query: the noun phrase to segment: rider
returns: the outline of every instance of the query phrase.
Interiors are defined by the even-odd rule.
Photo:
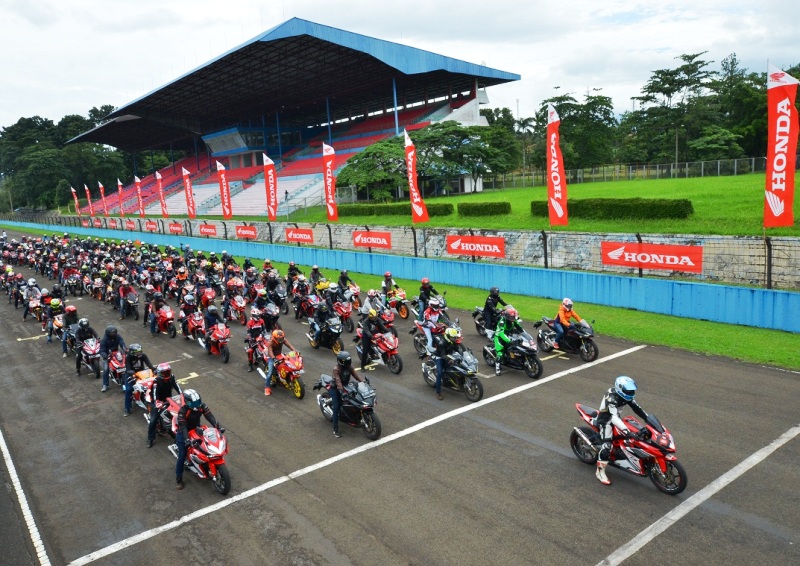
[[[265,396],[271,396],[271,382],[274,369],[274,361],[275,357],[281,355],[283,345],[285,345],[293,352],[297,352],[296,348],[287,340],[283,331],[279,329],[277,329],[272,332],[270,340],[267,347],[268,365],[265,383]]]
[[[120,315],[119,319],[123,320],[125,317],[127,309],[127,298],[129,294],[135,294],[135,290],[134,288],[127,279],[123,279],[118,289],[119,297],[119,309]]]
[[[29,307],[31,299],[37,299],[41,298],[41,289],[34,278],[30,278],[27,282],[27,286],[25,289],[23,296],[24,302],[23,307],[23,322],[25,321],[29,312]]]
[[[53,298],[48,306],[44,309],[44,317],[47,322],[46,331],[47,329],[47,343],[52,343],[53,321],[55,317],[63,313],[64,309],[61,299],[57,298]]]
[[[573,310],[573,301],[569,298],[564,298],[557,313],[554,325],[556,332],[553,348],[560,348],[559,343],[565,332],[565,327],[570,327],[570,321],[573,317],[578,322],[583,321],[576,311]]]
[[[224,323],[224,320],[216,305],[210,304],[204,312],[204,316],[206,329],[205,340],[205,348],[207,353],[211,355],[211,336],[217,323]]]
[[[440,295],[437,290],[430,284],[430,280],[426,277],[421,279],[421,284],[419,294],[419,320],[423,320],[423,314],[432,296]]]
[[[151,448],[154,442],[157,422],[160,417],[160,413],[162,406],[170,397],[173,390],[181,395],[182,391],[173,374],[169,363],[165,362],[157,366],[155,378],[150,386],[151,392],[150,417],[148,427],[148,433],[146,447]]]
[[[194,389],[189,389],[184,392],[184,403],[179,410],[176,418],[178,429],[176,436],[176,443],[178,455],[176,466],[176,486],[178,490],[182,490],[184,485],[182,476],[189,442],[188,430],[196,428],[200,422],[200,417],[203,416],[217,429],[221,429],[220,424],[206,404],[203,403],[199,394]]]
[[[613,430],[614,426],[624,435],[628,437],[631,433],[619,414],[620,409],[628,404],[636,415],[645,420],[647,419],[647,414],[634,399],[637,387],[633,379],[627,376],[620,376],[615,379],[614,386],[608,389],[601,402],[598,414],[593,420],[593,424],[599,429],[601,439],[603,443],[598,455],[596,475],[599,481],[605,485],[612,483],[608,478],[605,471],[612,447]]]
[[[309,292],[309,285],[304,275],[302,274],[298,276],[293,290],[294,294],[292,301],[295,305],[295,318],[299,319],[302,314],[300,306],[302,300]]]
[[[436,327],[439,322],[442,315],[441,304],[438,299],[432,298],[428,303],[428,308],[426,308],[423,314],[423,330],[427,339],[427,349],[429,353],[433,352],[432,341],[432,329]]]
[[[154,293],[152,302],[150,308],[150,330],[151,336],[156,336],[156,331],[157,313],[162,307],[166,305],[166,300],[161,292]]]
[[[309,278],[312,289],[316,290],[317,285],[320,283],[323,278],[323,276],[319,268],[315,263],[312,267],[308,277]]]
[[[341,351],[337,356],[337,364],[333,371],[333,383],[329,390],[332,402],[332,412],[333,434],[337,439],[341,437],[338,427],[339,412],[342,401],[342,397],[346,392],[345,388],[349,383],[351,377],[359,382],[365,381],[352,366],[352,360],[350,354],[346,351]]]
[[[377,291],[371,288],[367,293],[367,297],[361,307],[360,312],[362,316],[362,320],[367,316],[370,310],[374,310],[379,313],[384,308]]]
[[[319,341],[323,327],[329,319],[334,318],[336,315],[330,308],[326,301],[321,301],[316,308],[313,321],[314,331],[314,339],[315,343],[319,344]]]
[[[129,416],[131,411],[132,403],[133,387],[136,381],[135,374],[147,368],[154,372],[156,369],[150,361],[149,357],[144,353],[140,344],[136,343],[130,345],[126,359],[126,377],[124,407],[124,416]]]
[[[500,292],[498,287],[495,286],[490,289],[489,294],[486,299],[483,311],[484,323],[484,327],[487,331],[491,331],[493,332],[496,327],[495,313],[498,303],[505,307],[507,304],[500,296]]]
[[[498,377],[501,373],[500,368],[500,362],[504,355],[505,350],[507,346],[511,341],[510,335],[521,333],[523,330],[519,322],[518,311],[514,308],[509,306],[504,312],[499,321],[495,331],[494,341],[496,357],[495,362],[495,372]]]
[[[338,302],[346,302],[343,291],[342,287],[336,283],[331,283],[327,290],[327,294],[326,299],[330,307],[334,304]]]
[[[259,336],[263,335],[265,330],[264,322],[261,316],[261,310],[254,306],[251,309],[250,318],[247,323],[247,334],[243,341],[248,345],[247,350],[249,367],[248,372],[252,372],[254,368],[253,359],[253,355],[255,350],[256,342]]]
[[[347,289],[349,285],[356,286],[356,283],[348,276],[348,271],[344,269],[340,271],[340,275],[337,282],[340,288]]]
[[[378,315],[376,310],[372,309],[368,312],[367,318],[362,322],[361,351],[361,370],[365,369],[369,361],[372,348],[372,340],[375,333],[386,333],[388,330]]]
[[[77,353],[76,360],[76,374],[80,376],[81,364],[83,356],[81,350],[82,342],[90,338],[98,338],[96,331],[90,326],[88,318],[84,317],[78,321],[78,327],[75,333],[75,348]]]
[[[456,352],[460,352],[464,349],[461,345],[462,339],[462,335],[459,329],[450,327],[444,331],[444,340],[438,340],[435,348],[434,359],[437,369],[435,386],[436,396],[437,400],[444,400],[441,392],[442,382],[446,368],[445,367],[448,362],[448,355]]]
[[[66,358],[68,354],[66,342],[71,330],[70,331],[71,326],[78,323],[77,307],[73,305],[69,305],[64,309],[63,325],[63,329],[61,341],[62,345],[62,358]]]
[[[182,333],[186,339],[190,338],[188,334],[188,323],[190,316],[196,312],[198,308],[193,294],[189,293],[184,296],[180,305],[180,309],[183,314],[181,321],[181,327]]]
[[[381,296],[383,301],[383,305],[387,307],[388,299],[389,297],[394,294],[394,291],[400,288],[393,279],[391,271],[385,271],[384,278],[381,282]]]
[[[111,355],[120,349],[125,350],[125,343],[123,339],[119,334],[117,328],[110,324],[105,330],[104,336],[100,343],[100,354],[104,362],[103,380],[102,385],[101,392],[107,392],[109,383],[109,365],[108,360]]]

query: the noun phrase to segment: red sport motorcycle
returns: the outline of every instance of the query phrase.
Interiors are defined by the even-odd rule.
[[[80,357],[82,366],[88,368],[94,375],[97,380],[101,377],[101,368],[100,343],[96,338],[88,338],[81,344],[75,346],[77,355]]]
[[[210,354],[221,356],[223,363],[227,363],[230,357],[230,353],[228,345],[230,338],[230,330],[225,323],[217,323],[212,330],[210,338],[210,343],[209,350]],[[205,335],[196,337],[198,343],[205,348]]]
[[[687,485],[687,473],[677,459],[675,443],[672,435],[653,414],[648,414],[646,422],[642,424],[632,416],[623,417],[629,435],[625,436],[615,426],[613,432],[612,447],[609,459],[609,465],[638,476],[647,476],[661,492],[675,496],[684,491]],[[593,419],[598,415],[598,410],[576,402],[576,408],[581,418],[588,426],[575,427],[570,436],[570,444],[574,453],[580,461],[592,465],[596,464],[601,442],[599,430],[593,423]]]
[[[174,320],[174,313],[168,305],[163,305],[156,313],[156,331],[168,334],[172,338],[176,337],[177,332]]]
[[[247,317],[246,313],[247,303],[245,299],[242,295],[236,295],[228,301],[228,305],[227,320],[234,320],[238,321],[243,325],[247,325]]]
[[[279,385],[287,389],[293,393],[297,399],[303,399],[305,392],[305,386],[301,376],[304,374],[304,365],[302,356],[297,352],[292,351],[285,354],[281,354],[274,359],[274,374],[270,382],[273,387]],[[259,357],[259,363],[263,360],[263,364],[266,369],[266,361],[262,356],[265,354],[258,348],[255,355]],[[266,381],[267,376],[264,369],[258,367],[257,371],[262,378]]]
[[[386,365],[392,374],[398,374],[403,370],[403,363],[401,358],[398,353],[399,340],[398,337],[389,332],[386,333],[377,333],[373,335],[371,344],[365,346],[370,349],[369,354],[369,359]],[[357,344],[356,348],[360,358],[362,349],[364,346],[362,339],[362,328],[357,329]]]
[[[122,388],[126,382],[126,353],[120,349],[110,354],[107,361],[109,369],[109,376],[112,381]]]
[[[187,450],[186,463],[187,468],[201,478],[211,480],[217,492],[223,495],[228,494],[231,488],[231,480],[229,471],[226,465],[224,457],[228,452],[228,445],[224,434],[224,430],[202,425],[188,431],[189,446]],[[173,444],[168,448],[174,457],[178,458],[177,445]]]
[[[335,302],[333,305],[334,311],[340,318],[346,330],[351,333],[354,331],[355,327],[352,317],[353,304],[350,302]]]

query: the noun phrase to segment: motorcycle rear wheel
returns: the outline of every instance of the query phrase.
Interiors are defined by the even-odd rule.
[[[688,480],[686,472],[682,465],[677,461],[667,461],[667,472],[662,476],[656,462],[648,469],[648,476],[655,486],[664,493],[671,495],[676,495],[684,491],[687,486]]]
[[[305,387],[302,378],[298,377],[293,380],[291,385],[291,389],[293,393],[297,399],[303,399],[305,392]]]
[[[382,430],[380,420],[374,412],[366,413],[362,416],[363,422],[363,430],[365,435],[368,439],[373,441],[378,439],[380,437]]]
[[[464,384],[464,392],[468,400],[472,402],[476,402],[480,400],[483,396],[483,388],[482,384],[479,379],[475,378],[466,378]]]
[[[398,314],[402,319],[407,319],[409,315],[409,310],[405,304],[402,304],[397,308]]]
[[[597,461],[597,453],[583,439],[577,432],[573,429],[570,435],[570,445],[577,458],[582,462],[589,465],[594,465]],[[589,438],[596,433],[593,429],[584,426],[579,428]]]
[[[414,348],[418,355],[425,355],[427,352],[427,338],[422,334],[418,333],[413,337],[413,342]]]
[[[389,356],[387,361],[387,365],[389,369],[392,374],[398,374],[402,372],[403,367],[403,363],[401,357],[397,354]]]
[[[525,373],[532,379],[537,379],[542,376],[543,370],[543,365],[536,355],[528,355],[527,358],[527,365],[525,365]]]
[[[586,362],[591,362],[597,359],[599,355],[599,349],[592,339],[587,339],[584,343],[579,350],[580,357]]]
[[[229,349],[227,345],[223,345],[220,352],[222,359],[223,363],[228,363],[228,362],[230,358],[230,353]]]
[[[474,322],[477,333],[482,336],[486,336],[485,321],[483,314],[479,314],[475,316]]]
[[[225,464],[219,464],[216,469],[216,474],[211,479],[216,491],[222,495],[228,494],[231,488],[231,480],[229,470]]]
[[[436,381],[436,371],[435,364],[430,360],[426,360],[423,364],[422,376],[425,382],[431,387],[435,387]]]

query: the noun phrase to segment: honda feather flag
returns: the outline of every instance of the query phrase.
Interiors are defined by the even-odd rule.
[[[275,164],[266,154],[262,154],[264,165],[264,174],[266,193],[266,198],[268,217],[270,221],[276,221],[277,217],[278,199],[278,194],[276,173]]]
[[[329,221],[334,221],[338,220],[338,209],[335,198],[336,190],[336,180],[333,173],[335,168],[335,152],[334,148],[328,145],[323,142],[323,164],[324,186],[325,201],[327,210],[327,216]]]
[[[162,176],[157,170],[155,174],[157,181],[157,186],[159,197],[162,213],[162,218],[168,218],[168,211],[166,202],[163,190]]]
[[[137,195],[139,212],[140,217],[144,217],[145,213],[142,195],[141,188],[141,181],[136,175],[134,178]]]
[[[222,211],[224,219],[232,219],[232,214],[231,199],[230,188],[227,180],[226,167],[218,161],[216,161],[217,170],[218,172]]]
[[[767,83],[768,109],[768,137],[764,217],[764,228],[771,227],[790,226],[794,225],[793,210],[794,184],[798,135],[798,116],[795,102],[798,80],[770,64]]]
[[[87,198],[90,214],[91,217],[94,217],[95,213],[94,212],[93,204],[91,199],[91,195],[87,185],[85,183],[84,185],[85,191]]]
[[[101,200],[103,208],[104,214],[104,216],[108,217],[108,212],[106,200],[104,187],[101,182],[98,181],[99,190],[101,195]]]
[[[549,219],[550,225],[568,225],[567,200],[567,187],[564,175],[563,159],[560,147],[560,138],[559,134],[560,118],[552,104],[548,104],[547,147],[547,175],[548,197]]]
[[[79,204],[79,200],[76,191],[73,187],[70,187],[74,200],[76,212],[80,217],[81,215],[80,207]]]
[[[429,222],[428,213],[417,184],[417,175],[416,168],[417,156],[415,147],[406,131],[404,129],[405,143],[405,153],[409,190],[412,212],[412,223]]]
[[[185,195],[187,206],[187,214],[192,219],[196,218],[195,204],[191,180],[190,177],[190,172],[184,168],[182,168],[182,172]]]
[[[118,191],[118,199],[119,203],[120,215],[122,217],[124,217],[124,211],[122,194],[122,190],[123,186],[121,181],[118,177],[117,183]]]

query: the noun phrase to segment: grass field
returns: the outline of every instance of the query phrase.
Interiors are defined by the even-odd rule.
[[[695,214],[686,220],[644,221],[640,220],[600,221],[570,218],[569,226],[551,228],[558,231],[662,234],[706,234],[762,236],[762,228],[765,178],[764,173],[737,176],[628,181],[616,181],[570,185],[568,191],[570,199],[601,198],[684,198],[692,201]],[[432,217],[425,227],[446,227],[521,230],[551,230],[547,218],[531,216],[530,201],[546,201],[546,187],[516,189],[494,190],[474,194],[426,199],[426,203],[443,202],[455,204],[461,202],[491,202],[506,201],[511,203],[512,214],[483,218],[462,218],[455,214],[443,217]],[[396,216],[351,216],[340,218],[340,223],[394,226],[411,224],[410,217]],[[288,217],[290,221],[309,223],[327,223],[326,213],[320,206],[312,209],[298,211]],[[796,223],[793,227],[770,229],[767,233],[772,236],[800,236],[800,227]]]

